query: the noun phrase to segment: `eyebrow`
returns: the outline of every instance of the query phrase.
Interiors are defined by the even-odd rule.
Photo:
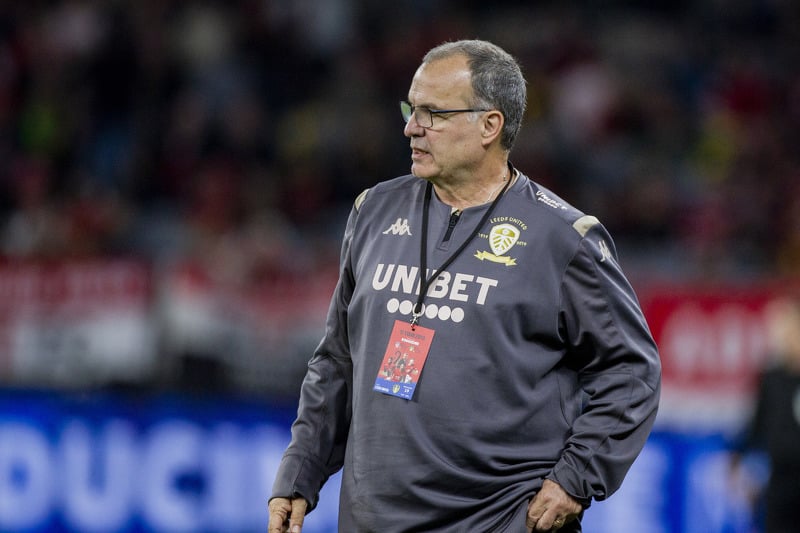
[[[411,99],[412,95],[409,91],[409,93],[406,97],[407,102],[414,107],[424,107],[430,109],[442,109],[442,106],[437,106],[429,101],[422,103],[416,103]]]
[[[425,108],[429,110],[440,110],[449,109],[451,108],[440,106],[442,105],[426,104],[415,104],[410,101],[407,102],[415,108]]]

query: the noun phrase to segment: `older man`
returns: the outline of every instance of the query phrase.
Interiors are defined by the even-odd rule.
[[[523,117],[526,98],[525,81],[517,62],[501,48],[482,40],[445,43],[428,52],[413,79],[406,102],[400,104],[411,149],[411,174],[374,185],[357,198],[344,235],[339,279],[329,311],[325,336],[309,363],[290,444],[281,463],[270,502],[269,533],[301,530],[304,514],[315,507],[320,489],[328,477],[344,466],[338,529],[343,532],[467,532],[580,531],[583,511],[594,499],[604,499],[617,489],[644,444],[654,421],[660,390],[659,356],[635,295],[618,264],[612,239],[596,218],[584,214],[513,167],[508,159]],[[401,360],[413,361],[414,377],[393,370]]]

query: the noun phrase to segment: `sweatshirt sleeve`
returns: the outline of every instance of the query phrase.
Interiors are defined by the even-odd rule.
[[[567,364],[577,369],[578,379],[584,398],[584,407],[574,423],[563,453],[549,477],[585,505],[589,505],[592,499],[603,500],[617,490],[631,465],[642,449],[654,423],[660,394],[661,368],[658,352],[634,292],[619,266],[612,238],[601,225],[597,223],[578,231],[583,235],[579,247],[568,267],[562,282],[562,298],[559,320],[561,334],[568,347]]]
[[[283,456],[273,486],[272,497],[304,497],[309,503],[308,513],[316,507],[320,490],[329,477],[342,467],[351,417],[352,381],[352,367],[347,330],[347,308],[355,286],[350,261],[350,245],[358,214],[358,208],[364,197],[362,193],[348,219],[341,251],[339,279],[332,297],[327,317],[324,337],[309,362],[307,371],[301,387],[297,417],[292,426],[292,439]]]

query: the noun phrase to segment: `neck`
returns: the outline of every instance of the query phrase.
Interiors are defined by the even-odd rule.
[[[512,173],[506,164],[500,172],[493,172],[490,177],[483,179],[472,178],[461,182],[454,182],[449,180],[437,179],[431,181],[440,200],[455,210],[461,210],[471,207],[482,205],[493,201],[502,190],[509,180],[513,181],[516,177],[516,172]]]

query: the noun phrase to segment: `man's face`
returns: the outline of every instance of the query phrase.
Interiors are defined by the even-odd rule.
[[[485,151],[481,145],[481,120],[474,120],[472,113],[454,113],[450,114],[433,115],[433,127],[424,128],[417,123],[415,115],[410,119],[404,130],[404,135],[410,139],[412,164],[411,173],[418,177],[428,179],[464,179],[477,165]],[[471,107],[473,94],[470,73],[465,56],[458,55],[421,65],[413,79],[408,95],[408,101],[412,106],[433,109],[459,109]]]

